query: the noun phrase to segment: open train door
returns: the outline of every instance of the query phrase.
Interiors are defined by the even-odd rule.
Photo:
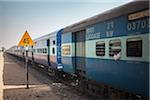
[[[84,30],[80,30],[82,31],[78,31],[74,33],[73,33],[75,37],[75,71],[79,76],[84,77],[85,77],[86,70],[85,67],[85,59],[86,53],[85,49],[86,51],[85,46],[85,35],[86,31]]]
[[[32,61],[34,61],[34,54],[33,45],[32,47],[32,53],[31,51],[32,55]]]
[[[50,39],[47,39],[47,56],[48,66],[52,65],[50,63]]]

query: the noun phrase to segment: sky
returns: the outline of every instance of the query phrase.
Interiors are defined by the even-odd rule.
[[[0,47],[4,46],[7,49],[14,45],[18,45],[19,42],[22,36],[26,30],[27,30],[33,40],[34,39],[46,34],[53,32],[62,28],[66,26],[70,25],[88,18],[101,13],[103,12],[119,6],[132,1],[133,0],[0,0]]]

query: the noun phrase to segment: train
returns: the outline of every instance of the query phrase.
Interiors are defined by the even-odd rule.
[[[150,98],[149,97],[149,50],[150,52],[149,43],[149,37],[150,39],[149,30],[149,1],[133,1],[131,2],[116,8],[107,11],[90,18],[84,20],[43,36],[38,38],[34,40],[35,45],[30,48],[28,52],[28,56],[31,61],[45,66],[48,70],[53,69],[67,74],[79,78],[82,83],[82,86],[87,89],[100,92],[102,88],[108,91],[112,88],[117,90],[122,91],[136,95]],[[14,46],[6,51],[6,52],[10,54],[15,55],[19,57],[25,57],[25,52],[24,47]]]

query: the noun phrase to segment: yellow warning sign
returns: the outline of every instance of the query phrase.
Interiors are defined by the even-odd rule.
[[[34,44],[34,43],[29,34],[26,30],[23,36],[18,45],[19,46],[33,46]]]

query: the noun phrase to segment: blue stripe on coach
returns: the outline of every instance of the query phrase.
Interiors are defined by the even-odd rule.
[[[86,77],[92,80],[97,80],[95,81],[103,83],[107,84],[111,84],[114,87],[118,88],[118,89],[127,91],[128,92],[135,93],[141,95],[148,96],[149,94],[149,63],[147,62],[128,61],[121,60],[117,61],[116,61],[109,59],[104,59],[90,58],[86,58],[85,62],[86,64]],[[62,59],[63,71],[69,73],[74,73],[75,71],[74,61],[75,57],[64,57],[63,55]],[[79,58],[81,58],[80,56]]]
[[[57,34],[57,45],[56,43],[57,47],[57,63],[60,67],[62,65],[61,58],[61,36],[63,29],[62,29],[58,31]]]
[[[75,71],[74,67],[75,63],[74,65],[75,61],[74,63],[74,57],[62,56],[62,59],[63,71],[69,73],[74,73]]]
[[[98,80],[96,81],[102,82],[108,84],[106,83],[113,85],[113,86],[126,91],[135,93],[140,94],[147,96],[149,95],[149,64],[148,62],[144,62],[120,61],[109,60],[99,59],[91,58],[87,58],[86,61],[86,71],[87,77],[93,80]]]

